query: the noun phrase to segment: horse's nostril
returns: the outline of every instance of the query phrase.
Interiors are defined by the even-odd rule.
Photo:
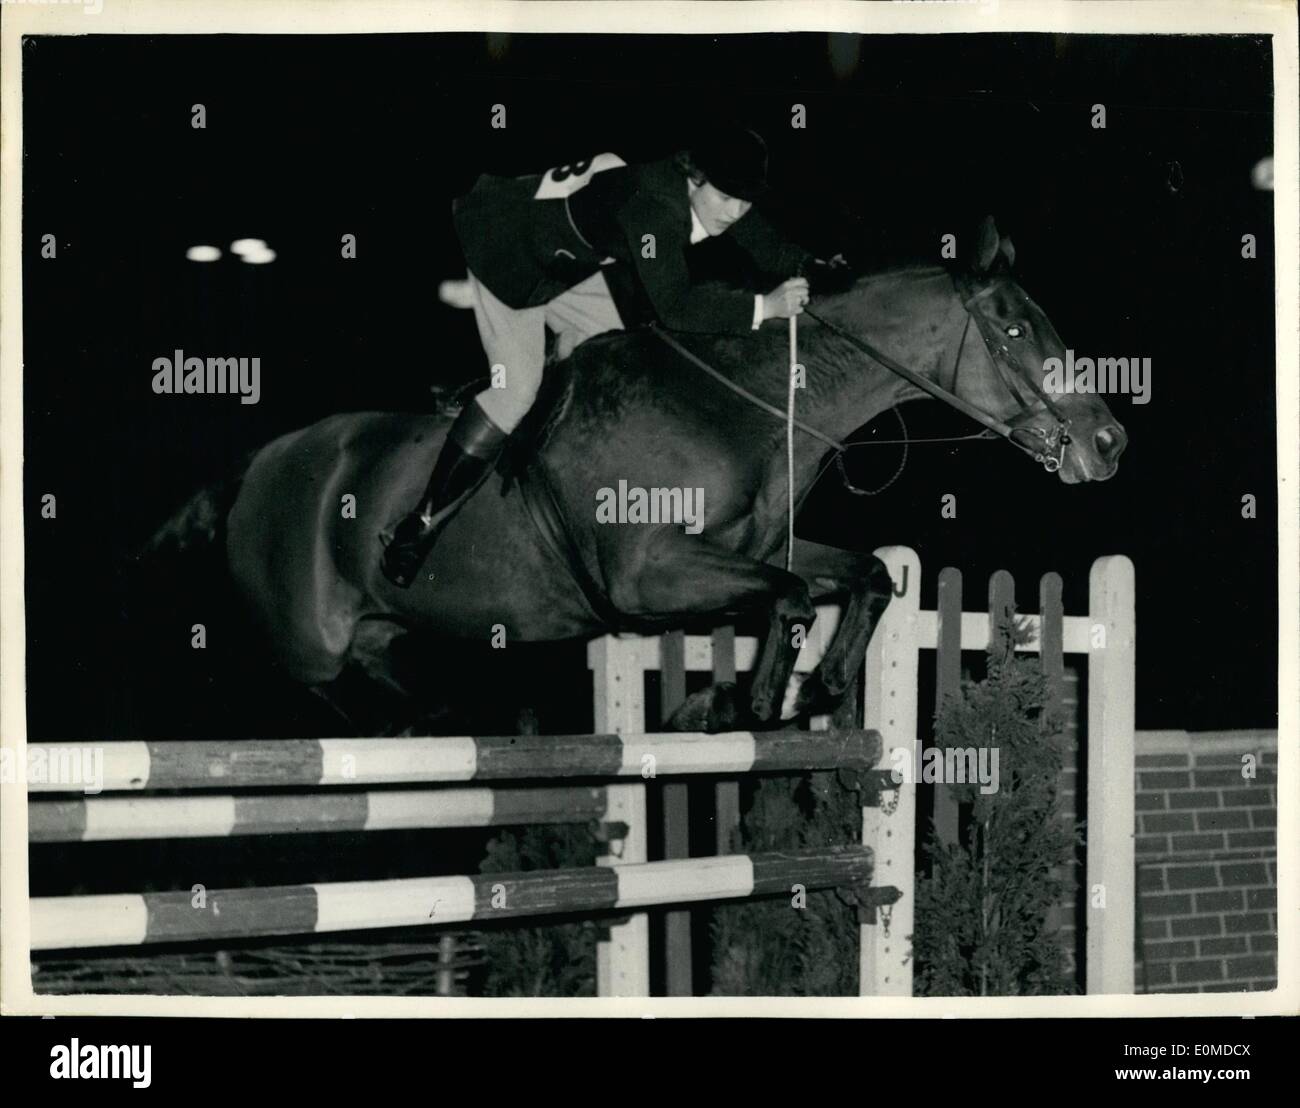
[[[1109,461],[1115,459],[1122,451],[1126,443],[1126,437],[1122,429],[1117,425],[1110,425],[1097,430],[1095,437],[1095,447],[1098,454],[1103,460]]]

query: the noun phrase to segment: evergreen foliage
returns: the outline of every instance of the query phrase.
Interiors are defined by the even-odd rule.
[[[987,747],[999,750],[999,791],[983,796],[978,784],[948,785],[969,810],[959,844],[942,844],[932,829],[923,847],[931,872],[916,884],[915,995],[960,996],[1053,995],[1075,991],[1068,953],[1049,923],[1053,909],[1065,899],[1064,870],[1072,860],[1077,831],[1058,809],[1058,795],[1063,764],[1059,721],[1047,716],[1047,684],[1037,660],[1018,660],[1010,649],[998,650],[996,635],[985,681],[964,683],[961,695],[949,699],[936,719],[936,746],[942,749]]]
[[[857,995],[858,979],[858,922],[855,908],[840,900],[832,889],[806,893],[806,906],[794,910],[789,896],[720,906],[713,912],[713,994],[732,996],[824,996]],[[834,772],[818,772],[796,778],[778,777],[760,779],[742,824],[737,852],[753,853],[857,842],[861,837],[861,799],[858,793],[845,787]]]
[[[528,927],[511,922],[479,933],[487,968],[486,976],[476,989],[477,995],[515,997],[570,997],[595,995],[596,944],[603,921],[581,921]],[[486,874],[593,866],[599,850],[589,829],[580,825],[539,825],[501,833],[489,841],[480,872]]]

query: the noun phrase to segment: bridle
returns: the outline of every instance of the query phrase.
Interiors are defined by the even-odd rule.
[[[993,334],[991,322],[972,308],[975,303],[995,290],[993,284],[970,292],[969,279],[954,277],[954,284],[967,314],[952,370],[950,388],[946,388],[906,367],[864,340],[806,307],[804,313],[867,356],[906,381],[984,426],[1028,454],[1051,474],[1057,472],[1063,463],[1065,450],[1071,441],[1069,433],[1070,420],[1027,370],[1016,361],[1004,339]],[[1015,427],[990,415],[956,394],[956,384],[972,318],[976,320],[985,347],[1004,387],[1020,408],[1022,415],[1035,415],[1048,412],[1055,422],[1050,430],[1040,427]],[[1026,401],[1024,388],[1029,390],[1032,398]],[[1028,442],[1017,436],[1029,436]]]
[[[1070,419],[1043,389],[1034,375],[1013,357],[1004,336],[995,333],[993,324],[987,317],[972,310],[972,304],[996,290],[994,284],[970,292],[970,278],[954,278],[954,283],[967,313],[966,330],[972,318],[976,320],[987,351],[1004,386],[1020,406],[1023,414],[1036,415],[1046,410],[1053,418],[1054,424],[1050,431],[1039,427],[1013,428],[1008,440],[1028,453],[1050,473],[1058,472],[1063,462],[1065,448],[1071,441],[1069,433]],[[1042,442],[1042,449],[1020,443],[1014,437],[1016,433],[1036,435]],[[959,347],[951,391],[956,393],[956,373],[960,366],[961,348]],[[1031,398],[1027,403],[1017,385],[1029,387]]]
[[[1015,360],[1003,338],[993,335],[990,321],[972,309],[974,304],[997,288],[992,285],[972,290],[970,278],[953,276],[954,284],[967,315],[953,365],[950,388],[946,388],[896,361],[875,346],[807,307],[803,312],[833,334],[910,384],[984,426],[985,431],[966,440],[987,438],[990,432],[1003,438],[1033,458],[1050,474],[1060,470],[1066,449],[1070,442],[1070,421],[1026,369]],[[985,346],[1004,386],[1025,416],[1048,412],[1055,421],[1050,431],[1041,427],[1015,427],[988,414],[956,394],[956,385],[971,320],[975,319]],[[688,361],[755,406],[831,447],[845,488],[858,495],[877,495],[900,477],[910,444],[955,441],[951,439],[909,439],[897,406],[893,408],[904,430],[904,458],[897,472],[885,484],[874,490],[862,490],[851,484],[844,466],[844,454],[852,448],[887,444],[883,442],[846,443],[837,440],[764,400],[729,378],[681,344],[671,333],[654,323],[650,329]],[[1033,398],[1027,401],[1022,388],[1028,388]]]

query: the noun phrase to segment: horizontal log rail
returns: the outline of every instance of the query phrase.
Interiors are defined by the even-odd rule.
[[[871,730],[759,732],[504,736],[379,739],[269,740],[230,742],[130,742],[30,745],[27,753],[29,793],[64,792],[349,786],[570,778],[651,777],[691,774],[733,774],[871,767],[880,759],[880,736]]]
[[[587,914],[658,905],[793,894],[796,885],[807,891],[835,887],[859,893],[864,904],[893,890],[870,890],[873,851],[861,845],[748,855],[738,855],[542,871],[217,890],[38,898],[31,900],[32,950],[100,947],[465,923],[569,913]]]
[[[452,788],[408,789],[300,794],[256,793],[242,795],[120,796],[69,799],[33,798],[28,807],[29,841],[37,843],[191,838],[361,831],[403,830],[588,823],[604,820],[608,802],[605,787]]]

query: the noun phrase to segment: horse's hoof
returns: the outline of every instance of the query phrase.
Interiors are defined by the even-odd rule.
[[[702,732],[711,734],[725,731],[748,729],[748,713],[741,703],[736,685],[731,682],[721,682],[690,695],[664,724],[666,730],[678,732]]]
[[[384,576],[394,585],[400,588],[409,588],[415,577],[415,569],[399,567],[385,561],[380,565]]]
[[[794,719],[800,719],[806,716],[828,714],[838,706],[838,699],[824,684],[819,673],[813,672],[801,683],[794,701]]]

